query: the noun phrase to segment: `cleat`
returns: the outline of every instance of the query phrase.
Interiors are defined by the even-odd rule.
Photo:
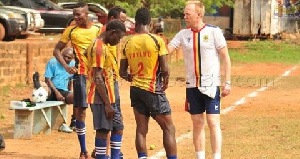
[[[79,159],[89,159],[89,156],[87,151],[83,152],[81,152],[80,155]]]

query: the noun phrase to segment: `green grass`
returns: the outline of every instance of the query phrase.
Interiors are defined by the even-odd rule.
[[[278,63],[295,64],[299,63],[300,59],[300,46],[289,42],[281,41],[271,41],[267,40],[269,41],[248,42],[245,44],[243,48],[237,49],[230,49],[229,52],[231,59],[233,63],[241,63],[248,62],[246,63],[264,62],[268,62],[272,63],[273,62]]]
[[[1,89],[0,94],[1,96],[8,97],[10,93],[10,86],[3,86]]]

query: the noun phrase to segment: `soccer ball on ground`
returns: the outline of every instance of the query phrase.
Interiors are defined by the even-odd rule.
[[[47,100],[48,96],[48,92],[42,87],[41,87],[37,89],[35,89],[33,90],[32,97],[33,102],[38,103],[45,102]]]

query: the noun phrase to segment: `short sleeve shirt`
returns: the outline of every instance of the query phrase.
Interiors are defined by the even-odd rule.
[[[115,103],[114,81],[113,70],[112,65],[115,59],[108,53],[107,49],[107,45],[103,43],[104,42],[100,39],[95,39],[88,49],[87,50],[88,69],[87,84],[87,103],[92,104],[101,104],[104,102],[103,101],[98,93],[96,89],[96,86],[94,80],[94,74],[93,69],[94,67],[101,68],[103,73],[106,90],[107,93],[110,101],[110,103]]]
[[[136,34],[126,42],[122,54],[121,59],[127,59],[130,68],[130,72],[133,77],[131,84],[132,85],[153,93],[158,93],[162,92],[161,87],[161,81],[159,73],[160,71],[158,57],[163,56],[168,54],[164,41],[161,37],[153,34]]]
[[[100,35],[102,25],[97,23],[98,24],[92,24],[87,28],[82,28],[76,25],[73,25],[66,28],[61,37],[60,41],[61,41],[67,44],[70,40],[73,47],[75,54],[76,66],[78,69],[78,74],[86,75],[87,74],[87,70],[86,68],[87,64],[87,60],[85,56],[84,57],[84,53],[87,48],[96,37]]]
[[[222,33],[220,28],[212,25],[206,24],[201,30],[195,31],[190,28],[183,29],[178,33],[175,36],[170,42],[169,45],[174,46],[172,47],[178,48],[182,45],[184,59],[185,63],[186,73],[186,77],[187,81],[186,84],[187,88],[197,87],[204,86],[220,86],[220,66],[218,49],[225,47],[227,45],[224,37]]]
[[[72,75],[68,73],[62,65],[58,62],[56,58],[51,58],[53,59],[50,59],[46,66],[45,75],[45,77],[50,79],[52,82],[55,88],[60,89],[66,91],[68,91],[68,85],[72,77]],[[68,65],[71,67],[74,67],[75,65],[75,61],[72,60]]]

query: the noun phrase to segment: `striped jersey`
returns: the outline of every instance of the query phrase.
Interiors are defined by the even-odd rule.
[[[131,86],[135,86],[150,92],[157,93],[162,93],[161,84],[161,79],[159,73],[160,71],[158,57],[163,56],[168,54],[164,41],[161,37],[153,34],[148,34],[137,34],[130,38],[125,44],[121,57],[121,59],[128,59],[128,64],[130,68],[130,73],[133,77],[131,84]]]
[[[104,103],[97,91],[94,79],[95,76],[93,71],[93,67],[102,68],[106,90],[107,93],[110,101],[110,103],[115,103],[114,81],[113,69],[111,66],[115,61],[114,57],[110,54],[108,52],[107,47],[103,42],[102,40],[97,38],[98,39],[95,39],[87,50],[88,72],[86,88],[87,86],[87,103],[92,104],[100,104]]]
[[[117,47],[116,45],[114,46],[109,45],[111,44],[107,44],[107,48],[108,54],[110,54],[111,57],[112,55],[113,61],[111,67],[112,67],[114,76],[114,80],[117,81],[119,80],[119,74],[117,56]]]
[[[112,54],[113,58],[114,56],[115,61],[112,65],[114,75],[115,79],[115,81],[118,81],[119,79],[119,70],[117,58],[117,48],[116,44],[115,46],[110,46],[109,42],[107,45],[106,43],[107,47],[107,50],[109,54]],[[105,24],[102,28],[102,29],[101,33],[105,31],[106,30],[106,26]],[[119,45],[118,43],[117,45]]]
[[[186,84],[187,88],[197,87],[212,86],[220,86],[220,66],[218,49],[225,47],[227,45],[224,37],[221,31],[221,29],[213,25],[205,24],[203,28],[199,30],[195,31],[190,28],[183,29],[178,33],[175,36],[168,44],[176,48],[182,47],[185,64],[186,72]]]
[[[84,55],[84,53],[87,48],[96,37],[100,35],[101,31],[102,24],[93,24],[93,23],[88,27],[86,28],[82,28],[76,25],[73,25],[66,28],[63,33],[60,40],[61,41],[67,44],[70,40],[73,47],[75,54],[76,67],[78,68],[78,74],[86,75],[87,73],[86,67],[87,63],[87,59]]]

